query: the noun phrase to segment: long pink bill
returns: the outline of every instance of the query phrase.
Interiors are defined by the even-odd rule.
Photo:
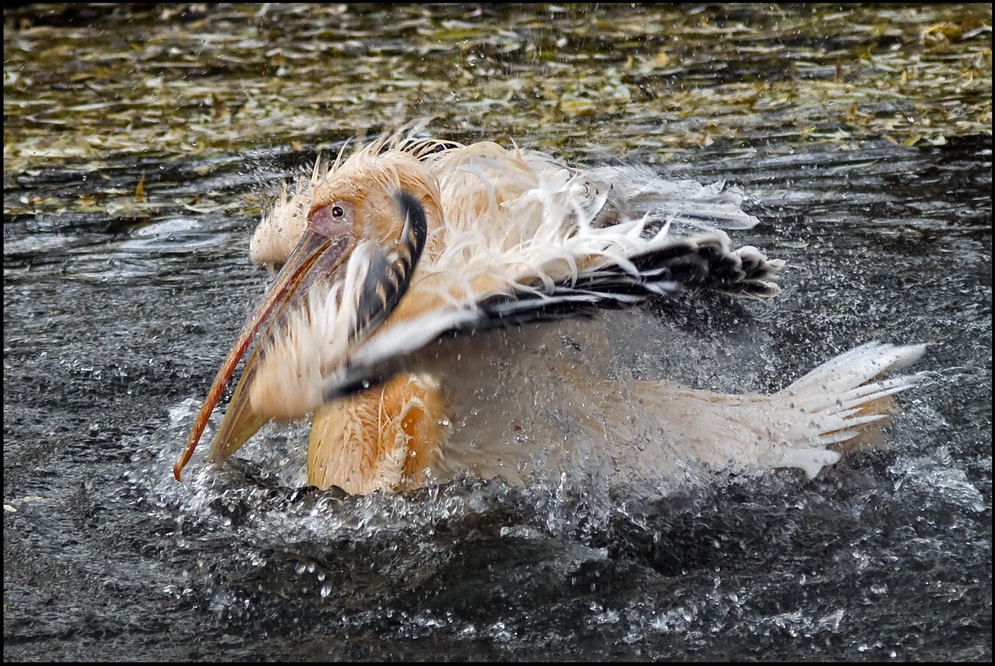
[[[175,480],[181,481],[181,472],[192,456],[213,411],[241,360],[265,323],[268,336],[272,328],[280,322],[282,313],[298,294],[306,294],[309,287],[318,277],[332,273],[348,255],[347,249],[352,239],[348,235],[331,238],[309,231],[304,235],[285,265],[274,284],[242,330],[222,365],[197,416],[185,446],[173,469]],[[259,349],[257,345],[246,366],[215,439],[209,457],[215,463],[231,455],[268,420],[257,415],[250,407],[246,387],[251,384]]]

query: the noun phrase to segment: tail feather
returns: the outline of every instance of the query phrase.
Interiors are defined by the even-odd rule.
[[[926,348],[925,344],[901,346],[878,342],[869,342],[842,354],[822,364],[788,386],[785,390],[799,392],[809,387],[818,385],[830,390],[839,391],[858,387],[874,377],[906,368],[920,359]]]
[[[884,427],[888,426],[895,411],[894,396],[917,385],[924,378],[920,373],[887,378],[879,377],[908,367],[923,355],[927,345],[900,346],[872,341],[824,363],[770,398],[772,409],[785,410],[784,419],[793,409],[802,413],[804,429],[797,428],[788,432],[797,432],[797,441],[786,441],[779,454],[785,466],[800,466],[811,478],[822,467],[798,465],[805,460],[795,452],[787,454],[785,446],[803,444],[799,449],[823,449],[842,454],[878,447]],[[778,466],[775,455],[774,466]]]
[[[743,470],[792,467],[802,469],[810,479],[824,467],[838,461],[843,454],[876,446],[895,409],[893,396],[917,385],[924,378],[921,373],[880,379],[884,374],[903,369],[922,356],[926,345],[901,346],[872,342],[845,353],[821,365],[784,389],[772,394],[731,395],[683,388],[660,382],[644,382],[637,389],[638,395],[658,409],[664,422],[701,462],[713,467],[731,466]]]

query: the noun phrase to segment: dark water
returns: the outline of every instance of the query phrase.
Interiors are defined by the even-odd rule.
[[[920,82],[942,62],[963,73],[967,56],[940,49],[925,28],[947,22],[951,44],[991,37],[984,11],[852,9],[849,16],[770,16],[759,8],[726,11],[689,7],[649,16],[632,9],[605,14],[401,7],[385,22],[359,9],[295,10],[249,21],[233,8],[166,16],[31,7],[5,13],[4,326],[4,660],[175,659],[522,659],[991,660],[992,348],[990,49],[987,62],[987,105],[966,83],[956,92],[871,96],[864,125],[827,115],[806,81],[836,81],[835,63],[852,47],[880,73],[890,54],[919,54]],[[366,117],[372,128],[409,92],[404,75],[422,80],[430,113],[449,108],[432,130],[469,141],[506,131],[522,143],[591,162],[610,157],[654,165],[670,176],[734,180],[748,191],[761,226],[736,238],[787,260],[780,298],[739,306],[711,299],[648,306],[629,353],[636,369],[655,363],[688,384],[730,391],[777,389],[824,359],[865,341],[928,342],[925,385],[905,396],[885,449],[853,455],[810,482],[791,474],[715,483],[662,496],[629,495],[574,483],[518,488],[472,480],[395,496],[352,497],[297,488],[303,463],[302,429],[271,430],[224,469],[206,469],[198,455],[181,486],[170,470],[214,372],[267,278],[247,262],[248,235],[280,179],[350,136]],[[257,97],[252,135],[221,111],[230,88],[258,92],[313,46],[336,84],[324,89],[305,76],[283,98],[291,113],[263,121]],[[697,118],[672,116],[663,93],[683,94],[682,73],[728,111],[730,82],[792,79],[795,97],[749,116],[704,109]],[[199,99],[161,113],[114,69],[123,61],[143,77],[161,77],[172,101]],[[539,129],[513,95],[545,99],[544,75],[566,98]],[[743,57],[711,58],[740,68],[701,66],[701,53],[721,54],[725,38]],[[56,76],[45,58],[75,49],[80,57]],[[429,56],[448,41],[461,47],[450,63]],[[844,27],[884,25],[872,42]],[[444,79],[457,86],[461,104],[432,87]],[[893,119],[931,119],[917,135]],[[471,86],[462,77],[474,68],[493,70]],[[801,28],[812,21],[829,34],[818,41]],[[618,66],[618,84],[595,72]],[[195,72],[192,43],[205,50]],[[630,114],[617,85],[628,86]],[[99,99],[115,106],[87,111]]]

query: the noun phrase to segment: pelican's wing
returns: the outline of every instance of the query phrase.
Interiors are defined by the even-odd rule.
[[[685,235],[716,229],[750,229],[760,221],[742,209],[747,198],[742,190],[724,180],[706,183],[686,179],[670,180],[662,177],[651,169],[636,166],[597,167],[578,176],[578,180],[593,190],[606,190],[605,204],[598,212],[593,225],[603,227],[622,223],[626,220],[645,216],[659,220],[669,220],[675,228],[673,232]]]
[[[490,218],[514,220],[516,227],[529,227],[529,234],[516,242],[501,244],[492,234],[477,243],[487,246],[453,268],[452,272],[491,271],[491,281],[506,283],[504,291],[478,293],[474,320],[468,323],[467,330],[479,330],[495,324],[585,313],[596,307],[633,305],[653,296],[668,296],[693,288],[738,296],[769,297],[780,292],[773,278],[785,262],[769,259],[753,245],[734,248],[724,229],[750,229],[760,221],[743,210],[744,192],[723,181],[704,185],[692,180],[669,181],[642,167],[608,167],[590,170],[568,169],[537,153],[523,156],[533,171],[542,174],[533,188],[515,200],[502,203],[503,211],[491,211]],[[458,247],[477,230],[460,228],[446,243]],[[444,267],[460,262],[443,258],[438,263]]]
[[[481,229],[478,219],[467,225],[454,218],[442,244],[447,248],[423,268],[404,303],[375,331],[349,348],[348,360],[327,372],[323,393],[326,402],[378,382],[417,363],[417,352],[442,336],[471,334],[495,327],[537,320],[590,315],[599,307],[624,307],[690,289],[703,289],[740,296],[767,297],[779,292],[772,278],[784,262],[768,259],[752,245],[733,249],[727,235],[717,226],[747,228],[758,221],[741,210],[742,193],[721,183],[706,187],[690,181],[673,182],[650,178],[640,170],[633,170],[637,186],[625,193],[619,179],[625,171],[577,172],[555,166],[534,190],[496,206],[486,217],[496,227],[503,220],[515,220],[515,230],[532,225],[527,236],[495,235],[492,228]],[[482,170],[485,165],[470,163],[464,169]]]

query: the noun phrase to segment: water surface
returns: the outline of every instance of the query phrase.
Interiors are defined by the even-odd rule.
[[[70,6],[24,5],[4,13],[4,656],[6,660],[161,659],[538,659],[991,660],[991,6],[854,7],[406,6]],[[351,497],[302,489],[304,427],[268,430],[223,468],[205,468],[199,453],[180,485],[170,471],[215,370],[269,278],[247,262],[248,235],[281,183],[355,135],[416,118],[432,118],[431,131],[458,140],[509,139],[580,163],[646,163],[673,177],[733,180],[748,192],[761,225],[736,237],[787,261],[777,300],[743,305],[710,298],[653,304],[638,312],[639,327],[618,343],[636,372],[657,373],[703,388],[727,391],[776,390],[828,357],[871,339],[928,344],[925,385],[905,396],[885,448],[850,457],[810,482],[790,472],[753,479],[721,479],[701,488],[631,495],[583,485],[583,469],[569,482],[518,487],[469,480],[394,496]]]

